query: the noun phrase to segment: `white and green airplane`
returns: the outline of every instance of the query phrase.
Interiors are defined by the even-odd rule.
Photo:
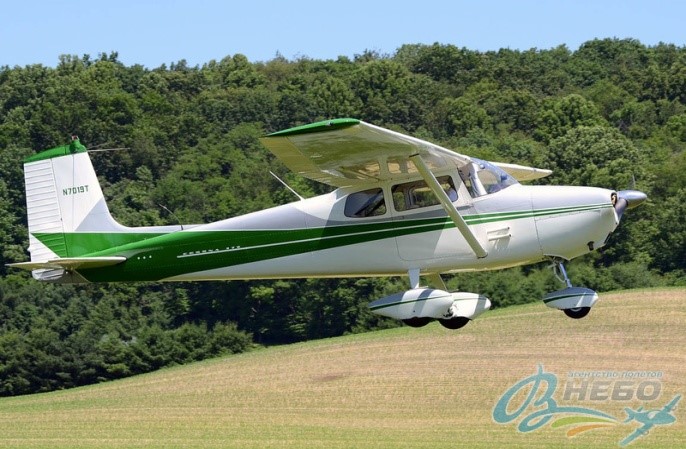
[[[118,281],[183,281],[327,277],[409,276],[409,290],[370,303],[373,312],[401,320],[410,326],[422,326],[434,320],[453,330],[460,327],[490,307],[490,300],[476,293],[447,292],[440,274],[501,269],[549,260],[566,288],[546,295],[543,302],[575,319],[585,316],[599,298],[593,290],[572,287],[562,263],[603,246],[618,224],[624,211],[642,203],[647,195],[634,190],[616,191],[593,187],[527,186],[518,183],[548,176],[551,171],[511,164],[492,163],[460,154],[431,143],[354,119],[336,119],[288,129],[265,136],[260,141],[295,173],[337,187],[332,193],[208,224],[129,228],[120,224],[111,216],[86,148],[77,141],[32,155],[24,163],[31,262],[14,263],[10,266],[31,270],[35,279],[67,283]],[[422,286],[421,277],[434,288]]]

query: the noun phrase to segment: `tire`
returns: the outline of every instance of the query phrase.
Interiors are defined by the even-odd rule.
[[[583,318],[588,315],[590,311],[590,307],[579,307],[577,308],[563,309],[563,312],[569,317],[573,319],[579,319]]]
[[[459,329],[463,327],[469,323],[470,319],[465,317],[455,317],[448,319],[440,319],[438,320],[442,326],[448,329],[454,330]]]
[[[427,317],[413,317],[415,318],[406,319],[401,321],[406,325],[412,327],[417,328],[425,326],[430,323],[434,319]]]

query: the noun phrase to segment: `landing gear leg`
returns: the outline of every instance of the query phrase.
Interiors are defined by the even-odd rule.
[[[554,308],[561,309],[569,318],[578,319],[585,317],[590,311],[591,306],[597,301],[598,297],[596,292],[587,288],[573,287],[565,269],[561,259],[553,259],[553,270],[556,277],[561,282],[565,284],[566,288],[549,294],[545,295],[544,300],[547,306]]]
[[[552,267],[556,278],[565,284],[568,289],[573,287],[571,282],[564,267],[564,265],[562,261],[558,259],[554,259]]]

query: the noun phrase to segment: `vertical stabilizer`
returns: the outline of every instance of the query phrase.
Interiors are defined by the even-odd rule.
[[[92,164],[85,147],[76,138],[70,144],[39,153],[26,159],[24,166],[31,261],[43,261],[54,258],[75,256],[70,249],[66,234],[76,232],[93,232],[124,231],[128,229],[117,223],[110,214]]]

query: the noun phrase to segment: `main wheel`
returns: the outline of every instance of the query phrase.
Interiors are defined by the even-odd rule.
[[[586,316],[590,311],[590,307],[579,307],[577,308],[563,309],[563,312],[569,317],[575,319],[580,319]]]
[[[417,328],[425,326],[430,323],[433,319],[428,317],[413,317],[413,318],[402,320],[403,323],[411,327]]]
[[[465,317],[454,317],[449,319],[440,319],[438,320],[442,326],[448,329],[454,330],[459,329],[463,327],[469,323],[470,319]]]

